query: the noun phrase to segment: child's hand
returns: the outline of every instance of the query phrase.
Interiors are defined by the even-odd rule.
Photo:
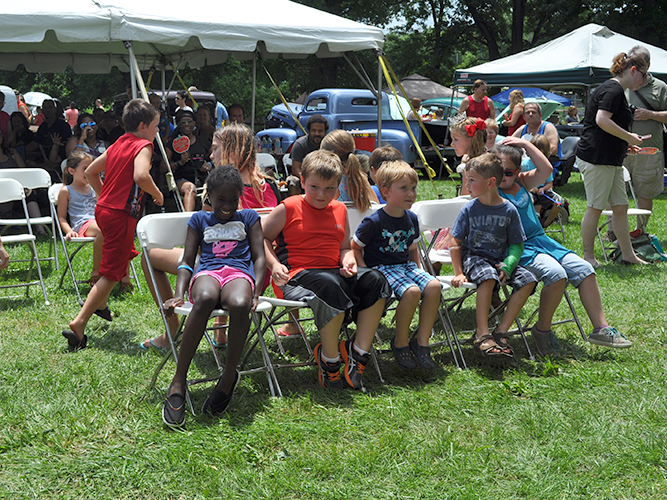
[[[258,297],[254,296],[253,296],[250,313],[254,313],[258,304]]]
[[[161,191],[158,196],[153,198],[153,200],[154,204],[158,206],[162,206],[164,202],[164,197]]]
[[[60,135],[56,133],[52,133],[51,136],[52,144],[58,146],[62,146],[62,139]]]
[[[503,262],[499,262],[501,263],[496,264],[496,267],[499,271],[499,277],[501,284],[505,284],[505,283],[509,276],[508,277],[507,269],[506,271],[507,265]]]
[[[169,299],[164,302],[163,306],[166,311],[166,314],[169,316],[173,315],[174,308],[177,307],[182,306],[184,303],[184,299],[181,297],[176,297]]]
[[[71,230],[73,231],[70,231],[65,235],[66,241],[71,241],[72,237],[73,238],[79,237],[79,234],[75,231]]]
[[[271,276],[273,283],[279,286],[284,286],[289,280],[289,274],[288,270],[285,266],[281,264],[277,264],[272,270]]]
[[[357,264],[353,252],[349,251],[345,256],[342,263],[342,266],[339,271],[342,277],[347,278],[357,275]]]
[[[181,153],[180,161],[180,165],[182,166],[186,163],[190,161],[190,159],[191,159],[188,151]]]
[[[464,283],[468,282],[468,280],[464,274],[459,274],[454,277],[451,281],[452,286],[456,287],[457,288],[463,284]]]

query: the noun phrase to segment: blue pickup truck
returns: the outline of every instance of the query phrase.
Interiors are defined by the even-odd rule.
[[[304,106],[289,104],[304,128],[309,117],[318,114],[327,118],[330,130],[343,129],[359,135],[377,134],[378,125],[377,116],[377,99],[371,91],[363,89],[321,89],[310,94]],[[422,165],[419,156],[396,107],[400,104],[407,115],[409,108],[404,100],[399,104],[383,92],[382,99],[382,117],[381,136],[383,145],[391,145],[400,151],[406,161],[419,169]],[[267,119],[268,127],[257,134],[259,140],[266,136],[271,141],[279,138],[283,152],[287,152],[295,140],[303,134],[284,105],[278,105],[273,108]],[[438,172],[440,163],[428,140],[424,137],[417,121],[410,121],[409,125],[429,164]],[[446,121],[426,122],[427,129],[443,155],[454,160],[453,149],[443,147],[447,125]]]

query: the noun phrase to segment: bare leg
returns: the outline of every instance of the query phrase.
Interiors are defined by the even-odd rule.
[[[179,184],[179,189],[183,195],[184,199],[183,200],[185,211],[194,211],[195,205],[196,188],[194,184],[188,181],[184,181]]]
[[[477,286],[476,301],[476,321],[477,325],[476,332],[476,338],[479,338],[490,333],[488,327],[488,316],[492,300],[493,291],[496,281],[494,280],[487,280]],[[484,351],[492,345],[494,353],[501,353],[502,349],[498,347],[493,339],[488,339],[479,344],[479,348]]]
[[[93,261],[91,273],[91,277],[95,277],[99,276],[99,268],[102,256],[103,236],[96,222],[92,222],[88,227],[84,235],[84,236],[89,237],[93,237],[96,239],[93,243]]]
[[[322,355],[330,359],[339,356],[338,345],[338,340],[341,328],[344,318],[344,312],[335,317],[328,323],[320,329],[320,335],[322,342]]]
[[[239,363],[251,323],[250,312],[252,301],[252,289],[250,283],[243,278],[233,280],[224,286],[220,293],[220,302],[225,305],[229,311],[229,336],[225,369],[216,386],[216,390],[228,394],[232,388],[236,378],[236,370]]]
[[[79,339],[83,339],[86,326],[89,319],[94,314],[95,310],[106,307],[107,301],[110,293],[117,282],[102,276],[92,288],[89,293],[86,300],[79,313],[73,321],[69,323],[70,329],[76,334]]]
[[[168,250],[158,248],[150,250],[150,255],[154,270],[155,278],[163,301],[173,297],[173,293],[169,279],[166,273],[176,274],[178,265],[182,254],[182,250],[177,248]],[[157,296],[152,282],[144,255],[142,253],[141,258],[141,265],[148,285],[156,305],[158,305]],[[162,348],[168,348],[170,344],[166,333],[151,340],[155,346]],[[178,330],[179,324],[179,318],[175,315],[170,315],[168,319],[170,330],[174,333]],[[150,348],[151,344],[148,338],[143,344],[145,348]]]
[[[220,289],[217,280],[205,275],[197,278],[193,286],[193,307],[186,321],[176,371],[168,395],[176,393],[185,394],[187,375],[188,370],[202,337],[211,313],[220,300]]]
[[[38,218],[42,216],[38,203],[34,201],[30,201],[27,203],[28,213],[30,218]],[[33,228],[33,233],[36,235],[46,235],[47,233],[42,225],[34,225]]]
[[[587,261],[595,267],[600,265],[595,256],[594,249],[594,243],[600,216],[602,211],[588,206],[582,221],[581,227],[583,248],[583,259]],[[627,215],[626,217],[626,225],[627,223]]]
[[[514,291],[511,295],[504,313],[497,330],[499,332],[508,332],[512,324],[517,317],[536,285],[536,283],[531,283],[531,284],[524,286],[519,289]],[[488,311],[488,306],[486,310]]]
[[[599,289],[595,274],[591,274],[584,279],[579,285],[578,290],[582,304],[584,307],[594,328],[598,328],[607,325],[607,321],[604,312]]]
[[[416,285],[406,290],[400,299],[395,313],[396,331],[394,341],[395,347],[400,348],[408,346],[409,340],[410,326],[421,297],[421,291]]]
[[[653,211],[653,199],[647,198],[638,197],[637,202],[637,208],[642,209]],[[636,229],[642,229],[646,228],[650,216],[637,216],[637,224]]]
[[[639,264],[646,264],[648,263],[636,256],[632,245],[629,233],[629,226],[627,214],[628,205],[618,205],[612,207],[613,214],[612,221],[612,225],[622,253],[622,259],[627,262]]]
[[[442,291],[442,287],[438,281],[433,280],[428,284],[423,293],[423,297],[419,314],[419,324],[417,334],[418,344],[425,347],[429,345],[429,341],[433,326],[437,317],[440,304],[440,299]]]
[[[539,312],[537,324],[538,330],[545,332],[551,329],[551,325],[553,321],[553,317],[557,308],[560,303],[567,285],[566,279],[561,279],[559,281],[543,287],[540,295]]]
[[[355,343],[357,347],[365,351],[370,351],[372,343],[384,310],[386,299],[383,298],[378,300],[375,304],[361,311],[359,311],[356,323],[357,327],[355,339]]]

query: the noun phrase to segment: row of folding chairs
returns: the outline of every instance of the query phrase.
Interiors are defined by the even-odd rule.
[[[285,300],[269,296],[262,296],[258,307],[253,316],[253,326],[246,345],[246,350],[241,363],[241,374],[262,371],[266,374],[271,396],[283,396],[276,372],[282,368],[314,365],[313,352],[301,322],[313,319],[306,302]],[[438,255],[433,249],[438,230],[452,226],[460,210],[467,202],[466,197],[449,200],[436,200],[415,203],[413,209],[419,217],[421,229],[427,237],[420,239],[420,254],[424,268],[433,272],[433,262],[450,263],[448,259]],[[154,270],[150,258],[150,250],[154,248],[168,249],[183,246],[187,229],[187,222],[193,213],[153,214],[140,219],[137,229],[137,235],[146,259],[151,280],[155,281]],[[439,317],[445,339],[431,346],[444,345],[448,346],[457,367],[466,369],[467,365],[462,347],[469,339],[460,337],[464,333],[455,329],[450,314],[453,308],[460,306],[466,298],[474,294],[475,284],[467,284],[464,288],[464,294],[449,298],[451,276],[440,276],[443,292]],[[283,345],[285,338],[279,334],[278,328],[291,320],[299,326],[299,333],[291,337],[302,338],[307,354],[306,360],[296,362],[286,357],[287,351]],[[185,319],[189,311],[187,306],[176,311],[183,319],[177,332],[170,331],[165,311],[160,305],[159,309],[166,330],[171,338],[171,350],[155,371],[151,385],[155,385],[159,373],[169,357],[177,358],[177,346]],[[363,214],[348,205],[348,218],[351,234],[363,219],[381,206],[376,204]],[[529,358],[533,360],[533,355],[525,335],[525,326],[517,319],[515,333],[521,337],[525,345]],[[275,339],[281,361],[274,361],[275,356],[268,350],[265,337],[268,332]],[[586,338],[570,298],[565,296],[574,318],[565,321],[575,321],[584,339]],[[207,332],[205,336],[214,354],[218,370],[222,371],[224,367]],[[377,358],[377,352],[372,349],[372,362],[380,380],[384,381]],[[188,381],[190,385],[210,380],[216,377]],[[253,366],[252,358],[259,351],[260,361]],[[211,317],[224,314],[224,310],[216,310]],[[501,313],[504,305],[494,311],[494,315]],[[158,301],[161,305],[163,300],[158,293]],[[259,215],[267,215],[265,211]],[[295,316],[298,310],[299,318]]]

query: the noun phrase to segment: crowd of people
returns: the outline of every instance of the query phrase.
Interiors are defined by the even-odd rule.
[[[148,284],[157,302],[156,284],[168,312],[185,302],[187,296],[194,306],[186,321],[176,370],[161,413],[167,426],[184,425],[187,372],[213,309],[224,305],[229,315],[216,321],[215,347],[227,349],[227,366],[203,407],[205,412],[218,416],[227,409],[239,378],[237,367],[258,299],[271,283],[277,297],[308,302],[321,340],[314,349],[319,383],[327,389],[360,388],[375,334],[389,298],[398,300],[391,348],[397,365],[405,371],[435,368],[428,342],[440,307],[441,281],[422,269],[417,244],[421,234],[418,217],[410,210],[416,200],[417,174],[394,147],[379,147],[367,159],[357,151],[349,131],[329,130],[328,120],[318,115],[309,118],[306,135],[294,144],[292,172],[299,182],[297,193],[289,197],[256,165],[257,144],[253,132],[243,124],[243,108],[231,105],[226,126],[214,127],[212,109],[188,107],[185,92],[177,95],[174,125],[165,116],[159,99],[131,100],[123,107],[122,126],[97,105],[92,113],[70,112],[66,123],[56,101],[46,100],[42,106],[43,122],[32,136],[21,111],[0,122],[0,167],[25,167],[29,161],[14,148],[20,144],[25,155],[40,149],[44,162],[63,167],[64,186],[59,194],[58,219],[66,238],[95,235],[89,294],[79,313],[62,333],[72,352],[87,347],[86,325],[93,314],[112,321],[107,299],[117,282],[128,282],[128,265],[137,254],[134,245],[135,228],[148,197],[159,208],[165,200],[155,173],[171,171],[187,211],[195,211],[197,187],[205,187],[200,209],[191,216],[184,249],[151,250],[150,257],[156,276]],[[586,110],[577,161],[584,178],[588,207],[582,223],[583,259],[546,235],[534,208],[533,195],[546,192],[561,150],[556,128],[542,119],[540,105],[524,102],[521,93],[511,95],[511,114],[504,118],[510,134],[500,138],[492,104],[486,96],[486,82],[475,83],[474,92],[460,107],[465,114],[450,123],[451,143],[461,160],[463,195],[471,198],[450,229],[448,243],[454,271],[453,287],[475,282],[477,327],[472,339],[475,349],[483,357],[514,357],[508,330],[538,283],[542,281],[538,319],[530,332],[541,356],[557,354],[560,346],[550,325],[568,283],[576,288],[593,327],[589,342],[618,349],[632,346],[631,341],[607,322],[595,273],[598,264],[592,252],[592,235],[602,210],[608,203],[614,212],[613,225],[626,263],[644,263],[632,250],[627,219],[627,197],[618,178],[629,146],[634,153],[647,135],[629,131],[633,115],[625,94],[652,85],[652,97],[667,99],[667,88],[647,73],[651,57],[644,48],[614,57],[611,79],[596,90]],[[514,288],[496,330],[489,330],[488,313],[501,284]],[[380,202],[381,206],[355,229],[349,225],[346,201],[363,213]],[[636,108],[635,121],[667,122],[656,102],[654,109]],[[142,349],[166,350],[170,344],[169,331],[141,343]],[[353,339],[338,341],[345,318],[357,323]],[[167,162],[155,154],[154,141],[157,133],[166,138]],[[7,266],[10,258],[0,241],[0,269]],[[292,322],[280,330],[286,336],[299,330]],[[179,321],[171,314],[168,327],[174,334]],[[273,209],[262,221],[256,209]],[[412,336],[411,325],[416,313],[419,323]],[[644,201],[656,195],[647,187]],[[177,277],[174,291],[168,273]],[[635,161],[634,175],[644,169]]]

